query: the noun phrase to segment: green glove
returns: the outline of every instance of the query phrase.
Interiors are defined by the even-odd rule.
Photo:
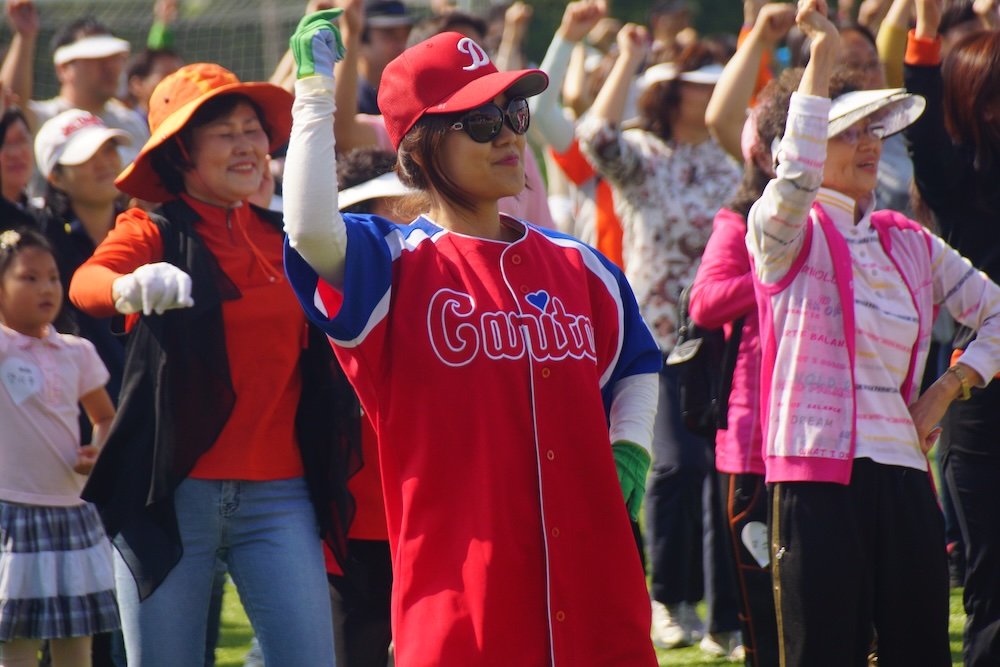
[[[289,41],[290,46],[297,68],[297,79],[317,75],[333,76],[333,64],[342,58],[345,52],[340,32],[334,22],[344,10],[338,8],[319,11],[303,17]]]
[[[645,492],[646,478],[651,462],[651,457],[647,450],[636,444],[629,441],[621,440],[612,444],[612,449],[618,475],[627,508],[633,521],[637,520]]]

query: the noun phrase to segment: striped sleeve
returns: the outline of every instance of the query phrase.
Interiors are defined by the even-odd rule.
[[[775,283],[785,275],[798,254],[804,240],[804,231],[810,208],[821,184],[826,153],[828,115],[831,102],[828,98],[803,95],[793,93],[784,135],[781,139],[777,153],[776,177],[768,183],[761,197],[752,207],[748,217],[747,245],[754,260],[759,278],[764,283]]]
[[[297,297],[307,316],[329,336],[343,346],[352,347],[360,344],[375,325],[387,315],[391,288],[393,262],[400,254],[392,248],[392,241],[400,234],[389,221],[373,216],[360,216],[345,214],[344,219],[348,251],[345,261],[343,287],[335,288],[320,277],[312,267],[291,245],[287,237],[285,247],[285,269]]]
[[[961,357],[961,361],[977,371],[985,379],[986,385],[1000,370],[1000,287],[940,238],[932,235],[932,263],[934,300],[945,307],[957,321],[977,331],[977,335]]]

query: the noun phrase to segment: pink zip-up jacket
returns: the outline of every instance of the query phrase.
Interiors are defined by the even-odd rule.
[[[816,481],[849,484],[856,443],[855,334],[852,259],[847,243],[815,198],[822,181],[830,100],[794,94],[784,136],[780,144],[776,174],[750,212],[747,235],[759,311],[762,358],[761,395],[767,482]],[[898,213],[879,211],[871,216],[881,244],[905,284],[918,314],[918,332],[900,392],[907,406],[916,400],[929,346],[931,326],[938,305],[944,305],[956,320],[980,332],[962,360],[988,381],[1000,368],[1000,288],[938,237]]]
[[[745,316],[734,370],[727,412],[727,428],[717,431],[715,443],[716,469],[729,474],[764,474],[765,468],[762,450],[762,433],[760,419],[760,357],[759,326],[751,266],[746,244],[746,220],[740,213],[723,208],[715,216],[712,231],[694,281],[690,299],[691,316],[699,326],[710,328],[725,327],[727,340],[732,334],[732,321]]]

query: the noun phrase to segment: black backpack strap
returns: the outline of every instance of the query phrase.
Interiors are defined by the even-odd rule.
[[[731,335],[727,341],[723,356],[719,394],[719,404],[720,408],[717,413],[717,425],[719,429],[728,429],[728,408],[735,368],[744,325],[746,320],[746,315],[733,321]]]

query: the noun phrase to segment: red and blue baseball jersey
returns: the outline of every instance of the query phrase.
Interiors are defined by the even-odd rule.
[[[640,666],[657,664],[649,638],[650,606],[638,552],[629,524],[609,442],[608,413],[613,385],[626,376],[659,371],[662,357],[639,313],[632,291],[619,269],[591,248],[574,239],[505,218],[505,223],[525,231],[515,243],[498,242],[446,231],[423,217],[404,227],[375,216],[348,214],[345,277],[340,291],[323,281],[295,251],[286,246],[286,271],[309,317],[325,329],[377,432],[394,578],[392,611],[397,663],[403,667],[491,665]]]

